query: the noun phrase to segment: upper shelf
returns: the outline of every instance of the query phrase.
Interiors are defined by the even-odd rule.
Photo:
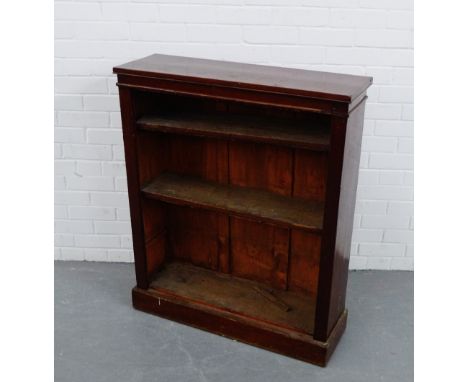
[[[148,185],[142,189],[143,194],[147,197],[179,205],[184,205],[203,208],[236,216],[267,222],[290,228],[298,228],[313,231],[318,231],[322,230],[323,210],[323,203],[315,202],[279,195],[266,191],[222,184],[207,181],[197,178],[168,173],[163,173]]]
[[[222,61],[154,54],[150,56],[115,67],[113,73],[136,76],[175,80],[198,84],[215,85],[239,89],[247,89],[309,97],[322,100],[350,103],[359,97],[372,83],[371,77],[288,68],[282,68],[260,65],[256,65]]]
[[[143,116],[136,122],[140,129],[170,133],[230,139],[238,139],[277,144],[300,148],[312,149],[318,151],[328,151],[330,138],[327,127],[315,126],[302,122],[290,121],[286,122],[277,120],[233,115],[226,116],[218,115],[187,113],[174,113],[171,114]]]

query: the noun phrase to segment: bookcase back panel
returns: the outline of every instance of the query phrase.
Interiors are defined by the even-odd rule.
[[[308,150],[296,149],[295,151],[294,166],[294,183],[292,196],[307,199],[314,200],[322,202],[325,201],[328,163],[328,154]]]
[[[281,195],[291,196],[292,178],[292,165],[293,167],[292,149],[283,147],[253,143],[249,142],[234,141],[229,143],[229,182],[234,185],[268,190]]]
[[[168,242],[171,259],[187,261],[195,265],[214,270],[218,270],[219,256],[220,248],[218,238],[218,214],[216,213],[199,209],[168,205],[167,210]]]
[[[270,225],[263,224],[238,218],[231,217],[230,228],[232,274],[236,276],[242,277],[262,282],[278,289],[286,289],[287,285],[289,234],[288,230]]]
[[[161,267],[166,258],[166,231],[165,227],[166,221],[166,213],[165,206],[161,203],[145,199],[141,199],[142,211],[143,227],[146,240],[145,241],[146,255],[147,271],[150,276]]]
[[[315,296],[317,292],[320,258],[321,236],[313,233],[292,229],[290,239],[290,255],[288,281],[288,290],[302,292],[307,294],[311,294]]]

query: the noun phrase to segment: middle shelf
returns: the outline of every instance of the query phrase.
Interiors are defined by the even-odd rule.
[[[290,228],[297,228],[310,231],[320,232],[322,228],[324,207],[322,203],[275,194],[271,192],[255,189],[211,182],[198,178],[170,173],[163,173],[143,188],[142,192],[146,197],[170,203],[207,209],[232,215],[270,223]]]

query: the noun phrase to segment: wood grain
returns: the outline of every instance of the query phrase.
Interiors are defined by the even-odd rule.
[[[225,185],[201,180],[197,178],[184,176],[168,173],[163,173],[141,191],[146,197],[176,204],[198,207],[226,213],[233,215],[276,224],[286,227],[295,227],[311,231],[321,231],[323,208],[322,204],[283,196],[260,190]]]
[[[323,126],[314,126],[306,121],[295,121],[275,119],[267,119],[263,117],[244,116],[232,114],[228,120],[224,114],[181,113],[180,112],[143,116],[137,122],[138,127],[143,130],[194,136],[208,137],[259,142],[324,151],[329,150],[329,133],[327,128]]]

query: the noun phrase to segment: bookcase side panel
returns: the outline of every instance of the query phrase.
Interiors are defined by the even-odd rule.
[[[149,285],[149,281],[146,257],[144,228],[142,216],[142,209],[139,196],[140,188],[137,151],[137,138],[135,132],[135,119],[132,95],[131,89],[120,87],[119,92],[125,156],[126,169],[132,231],[132,237],[134,254],[137,285],[139,288],[146,289]]]
[[[337,321],[345,309],[345,300],[354,212],[359,167],[360,151],[362,135],[365,97],[348,117],[331,117],[331,148],[330,152],[324,222],[317,301],[314,338],[321,341],[326,341]]]

